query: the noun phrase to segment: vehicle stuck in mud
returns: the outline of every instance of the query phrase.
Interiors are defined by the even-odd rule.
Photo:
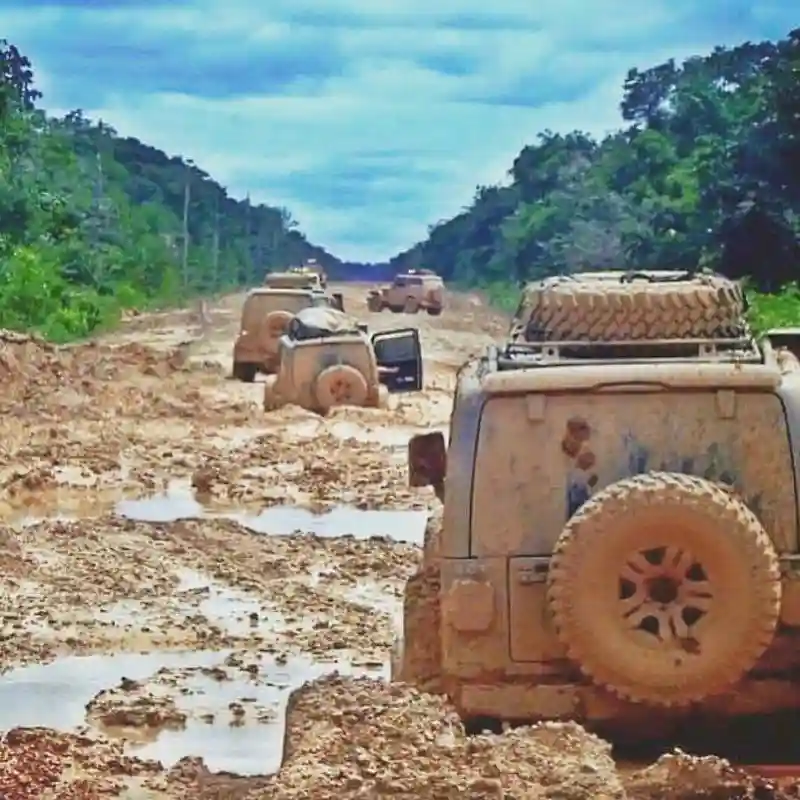
[[[745,323],[741,287],[715,275],[618,273],[555,279],[530,286],[511,329],[510,342],[467,364],[460,373],[452,410],[449,453],[441,434],[422,434],[409,441],[410,485],[431,485],[444,503],[442,524],[428,534],[421,565],[404,592],[404,639],[396,644],[393,676],[448,694],[466,720],[574,719],[624,734],[661,734],[690,715],[712,718],[800,709],[800,684],[791,676],[800,664],[800,591],[797,478],[792,443],[800,438],[800,363],[774,349],[788,341],[779,331],[757,343]]]
[[[276,375],[266,378],[264,393],[264,410],[270,411],[289,403],[323,414],[338,406],[387,407],[390,392],[420,392],[423,382],[423,372],[419,333],[416,329],[383,331],[369,336],[365,325],[340,311],[328,308],[311,308],[299,312],[291,321],[278,347],[279,363]]]

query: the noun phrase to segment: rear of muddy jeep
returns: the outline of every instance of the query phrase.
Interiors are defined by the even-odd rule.
[[[440,436],[412,440],[409,449],[410,485],[434,485],[444,502],[441,529],[430,534],[421,565],[405,591],[403,644],[396,651],[394,677],[449,694],[465,718],[518,721],[571,718],[615,729],[646,720],[652,732],[691,713],[712,717],[800,708],[800,647],[800,592],[797,479],[792,443],[800,440],[800,369],[781,367],[769,343],[759,347],[745,330],[737,288],[689,278],[632,297],[604,288],[588,311],[599,316],[575,337],[560,336],[545,324],[523,326],[541,341],[519,340],[463,368],[454,402],[448,454]],[[604,314],[606,305],[625,303],[636,307],[615,325]],[[699,310],[711,297],[730,297],[729,309]],[[649,306],[651,324],[634,327],[640,304]],[[544,301],[568,309],[561,296]]]
[[[310,308],[343,309],[342,295],[337,293],[331,295],[318,289],[304,288],[291,288],[285,289],[262,287],[250,291],[243,307],[239,334],[234,345],[233,375],[241,380],[252,381],[258,372],[270,375],[277,373],[280,363],[279,342],[297,313]]]
[[[422,360],[419,333],[416,329],[404,329],[368,334],[366,326],[344,313],[331,309],[308,309],[297,314],[280,343],[279,369],[277,375],[267,377],[264,386],[264,409],[269,412],[289,402],[323,415],[340,406],[367,407],[387,407],[390,393],[419,391],[422,387]]]
[[[444,282],[437,276],[426,276],[424,279],[421,307],[425,309],[430,316],[438,316],[442,313],[444,305]]]

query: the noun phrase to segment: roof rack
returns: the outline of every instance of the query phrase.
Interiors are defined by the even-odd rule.
[[[521,369],[556,365],[614,363],[664,363],[689,361],[703,363],[763,363],[764,355],[751,335],[736,338],[632,340],[617,340],[597,342],[587,341],[547,341],[543,342],[513,341],[498,350],[498,368],[502,370]]]

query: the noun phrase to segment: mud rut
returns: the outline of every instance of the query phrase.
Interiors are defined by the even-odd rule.
[[[447,425],[456,369],[466,357],[503,334],[507,322],[471,297],[453,296],[443,316],[372,314],[365,309],[366,286],[341,285],[347,307],[374,328],[420,326],[426,360],[426,389],[421,395],[401,397],[390,410],[339,410],[325,420],[293,407],[266,416],[260,409],[261,387],[226,380],[242,295],[210,303],[210,321],[184,311],[132,317],[117,334],[91,344],[58,350],[13,334],[0,339],[0,485],[0,564],[5,577],[0,594],[0,798],[314,798],[612,798],[785,796],[718,761],[668,755],[644,770],[619,766],[606,743],[572,725],[543,725],[495,736],[468,737],[443,700],[383,682],[404,581],[417,564],[427,511],[437,504],[430,490],[410,491],[406,485],[405,444],[414,431]],[[290,691],[319,677],[291,697],[288,730],[282,724]]]

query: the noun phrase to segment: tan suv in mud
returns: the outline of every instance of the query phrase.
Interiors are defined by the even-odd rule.
[[[279,344],[279,367],[276,375],[268,376],[265,382],[264,409],[269,412],[286,404],[294,404],[321,414],[341,405],[385,407],[390,392],[421,391],[423,378],[419,332],[415,329],[384,331],[368,336],[365,326],[337,309],[311,308],[298,313],[290,323]]]
[[[284,289],[295,288],[299,289],[308,288],[319,290],[324,288],[318,274],[301,270],[300,267],[283,272],[267,273],[264,280],[264,286],[276,289]]]
[[[315,259],[309,259],[304,266],[296,267],[289,267],[288,272],[293,274],[310,275],[316,276],[316,279],[321,287],[322,288],[326,288],[327,284],[327,276],[323,268],[317,263]]]
[[[380,312],[387,308],[394,312],[416,313],[421,310],[425,310],[431,315],[441,315],[443,308],[444,283],[441,277],[428,270],[413,270],[406,273],[398,274],[390,286],[369,291],[367,302],[369,311]]]
[[[449,694],[465,718],[482,722],[569,718],[645,737],[687,720],[800,709],[800,541],[796,442],[800,441],[800,362],[781,346],[798,351],[798,331],[773,331],[759,343],[744,322],[741,288],[722,279],[683,275],[668,279],[555,282],[528,310],[519,338],[466,365],[460,373],[451,417],[449,453],[439,432],[414,437],[409,444],[410,485],[432,485],[443,504],[443,521],[428,530],[421,566],[405,588],[403,636],[393,653],[393,677]],[[583,309],[576,335],[563,323],[575,307]]]
[[[242,309],[240,328],[233,350],[233,377],[241,381],[252,382],[258,372],[269,374],[274,373],[278,364],[278,342],[294,315],[300,310],[311,307],[342,308],[342,296],[338,293],[330,296],[318,290],[303,288],[277,288],[263,287],[249,291]]]

